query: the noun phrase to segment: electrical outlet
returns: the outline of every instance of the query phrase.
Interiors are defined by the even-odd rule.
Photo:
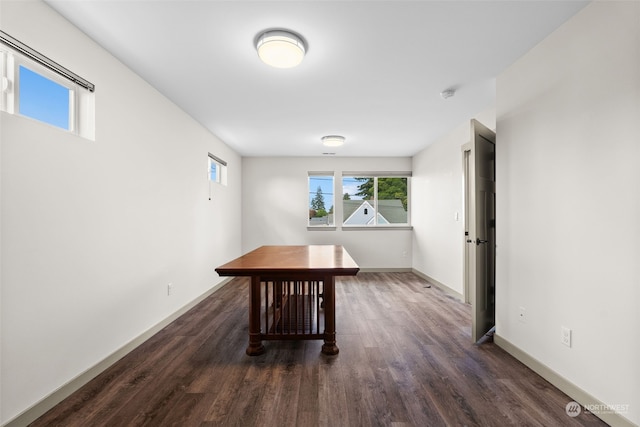
[[[524,307],[519,307],[518,318],[519,322],[524,323],[526,323],[526,311]]]
[[[561,329],[561,342],[565,345],[569,347],[571,347],[571,329],[563,326]]]
[[[167,296],[173,295],[172,294],[173,290],[173,284],[171,283],[170,282],[167,286]]]

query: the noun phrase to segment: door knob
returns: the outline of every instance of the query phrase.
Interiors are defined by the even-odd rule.
[[[476,245],[480,245],[482,243],[488,243],[488,240],[484,240],[477,238],[476,241]]]

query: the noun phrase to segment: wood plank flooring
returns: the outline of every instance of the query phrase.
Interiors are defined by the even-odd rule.
[[[411,273],[361,273],[354,277],[338,278],[336,285],[336,311],[338,356],[321,355],[322,341],[265,341],[266,353],[255,358],[244,355],[248,340],[248,278],[237,278],[161,331],[36,421],[31,426],[418,426],[600,426],[607,425],[591,414],[584,412],[574,419],[565,414],[565,405],[572,400],[491,342],[476,346],[470,342],[470,306],[455,300]]]

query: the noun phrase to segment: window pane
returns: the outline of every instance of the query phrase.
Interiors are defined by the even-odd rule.
[[[19,66],[19,113],[38,120],[61,128],[66,130],[70,130],[69,122],[70,112],[70,89],[51,80],[23,66]]]
[[[343,211],[344,225],[361,226],[368,226],[398,224],[408,224],[408,177],[371,177],[343,176]]]
[[[209,179],[214,182],[219,182],[218,167],[218,165],[213,159],[209,158]]]
[[[375,225],[376,217],[374,195],[374,187],[375,179],[372,177],[364,177],[344,176],[342,181],[343,183],[343,216],[345,225]]]
[[[334,225],[334,177],[330,175],[309,175],[309,226]]]
[[[220,184],[223,186],[227,186],[227,169],[226,162],[220,159],[218,159],[209,154],[208,159],[208,176],[210,181]]]
[[[378,178],[378,224],[405,224],[408,222],[407,207],[407,178],[397,178]]]

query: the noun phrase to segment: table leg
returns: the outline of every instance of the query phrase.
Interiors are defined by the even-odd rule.
[[[265,349],[261,341],[260,314],[261,295],[260,284],[260,276],[251,276],[249,308],[249,344],[246,350],[246,354],[250,356],[260,355],[264,353]]]
[[[324,343],[322,347],[322,354],[335,355],[339,353],[339,350],[336,344],[335,317],[335,280],[334,276],[324,277],[323,286],[323,295],[325,322]]]

